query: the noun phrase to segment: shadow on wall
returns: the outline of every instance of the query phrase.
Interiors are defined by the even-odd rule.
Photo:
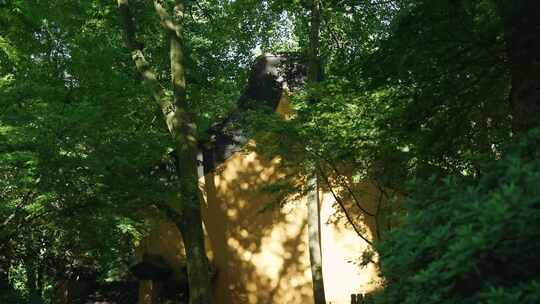
[[[312,295],[307,246],[307,224],[304,208],[286,208],[261,212],[264,206],[272,201],[272,197],[259,191],[261,187],[277,181],[284,176],[278,171],[278,160],[269,161],[263,160],[254,153],[236,153],[227,162],[212,173],[206,175],[204,181],[206,206],[202,209],[209,242],[209,247],[213,261],[219,270],[215,288],[215,296],[219,303],[312,303]]]
[[[362,236],[371,242],[376,238],[377,232],[375,219],[361,210],[357,204],[358,201],[363,209],[374,215],[379,204],[379,192],[377,187],[372,183],[364,181],[353,185],[357,201],[351,199],[347,190],[337,187],[330,191],[329,187],[322,187],[320,219],[321,229],[321,243],[323,263],[323,273],[327,301],[337,304],[350,304],[351,294],[365,294],[371,292],[380,286],[380,278],[378,277],[377,260],[376,256],[365,266],[360,266],[361,258],[364,252],[372,250],[371,246],[359,236],[348,219],[338,201],[343,205],[355,227]]]
[[[260,212],[264,207],[273,200],[272,196],[261,191],[261,188],[284,178],[284,171],[280,168],[279,159],[266,160],[254,153],[237,152],[199,181],[203,197],[202,208],[208,254],[218,273],[214,283],[214,296],[217,303],[302,303],[313,304],[311,276],[309,265],[307,222],[307,209],[304,200],[294,201],[283,207]],[[368,244],[361,239],[343,218],[341,211],[336,210],[336,201],[328,187],[321,189],[321,233],[323,260],[323,271],[327,299],[333,303],[350,303],[350,295],[370,292],[377,287],[376,265],[371,264],[365,269],[355,265],[362,252],[368,248]],[[182,277],[185,265],[181,237],[175,225],[159,217],[159,229],[151,234],[141,245],[141,252],[160,255],[174,268],[174,277]],[[334,185],[333,191],[352,215],[354,220],[368,239],[372,240],[376,234],[375,220],[358,211],[357,206],[338,185]],[[352,184],[362,206],[372,213],[376,212],[380,195],[376,186],[370,183]],[[155,303],[151,296],[163,288],[144,282],[141,286],[140,303]]]
[[[277,208],[261,212],[274,198],[260,189],[284,178],[284,171],[280,167],[278,158],[267,160],[253,152],[243,152],[239,149],[246,140],[241,129],[233,130],[231,135],[222,131],[227,124],[242,116],[241,107],[214,130],[213,136],[216,144],[214,149],[203,151],[205,175],[199,181],[203,196],[202,209],[208,254],[217,271],[217,276],[213,283],[215,302],[227,304],[313,303],[311,276],[309,264],[306,203],[303,199],[290,203],[284,208]],[[327,300],[333,303],[350,303],[350,294],[367,292],[374,288],[370,283],[376,277],[374,266],[366,270],[361,270],[349,262],[356,260],[367,245],[336,214],[333,197],[327,193],[328,189],[323,189],[321,212],[323,271],[326,286]],[[292,115],[286,103],[286,94],[282,94],[282,82],[278,81],[279,71],[278,66],[285,60],[280,56],[262,56],[257,62],[245,94],[238,104],[248,107],[250,101],[266,103],[276,108],[283,116]],[[142,242],[139,252],[160,255],[173,269],[173,281],[181,279],[185,265],[181,237],[175,225],[157,215],[157,229]],[[156,291],[167,288],[146,281],[141,284],[139,304],[157,303],[155,299]],[[367,231],[368,238],[376,234],[373,222],[352,210],[355,215],[354,222]],[[354,210],[349,197],[343,196],[345,208]],[[337,187],[337,198],[344,194]],[[259,92],[267,92],[259,97]]]

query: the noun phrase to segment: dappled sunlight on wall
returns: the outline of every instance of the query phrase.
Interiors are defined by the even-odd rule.
[[[219,303],[299,303],[311,300],[311,286],[309,268],[309,259],[306,246],[307,240],[306,211],[302,208],[277,208],[262,212],[263,208],[272,201],[272,197],[262,192],[260,188],[281,179],[284,175],[278,172],[278,160],[268,161],[259,158],[255,152],[235,154],[216,170],[205,177],[206,207],[203,211],[204,220],[215,264],[219,270],[215,293]]]
[[[307,230],[307,208],[305,199],[289,202],[283,207],[267,208],[276,198],[261,189],[285,177],[278,158],[271,160],[264,159],[254,152],[236,152],[211,172],[200,178],[199,182],[203,199],[201,203],[208,256],[217,270],[217,276],[213,281],[215,303],[234,304],[248,304],[293,303],[312,304],[313,300]],[[329,189],[321,188],[321,242],[326,296],[329,304],[350,304],[350,294],[370,292],[377,287],[377,272],[373,263],[362,269],[357,264],[361,255],[369,247],[346,222]],[[139,250],[162,255],[177,273],[184,263],[184,255],[179,232],[173,224],[165,221],[142,244]],[[370,241],[377,235],[375,221],[357,208],[357,203],[337,186],[335,192],[352,214],[355,224]],[[353,190],[359,193],[363,207],[374,214],[380,196],[376,187],[369,183],[356,183]],[[159,289],[159,285],[152,285],[147,282],[141,285],[141,294],[150,300],[151,288]],[[286,117],[292,115],[284,97],[277,111]]]
[[[214,295],[217,303],[297,303],[308,304],[313,303],[311,277],[309,265],[306,203],[304,199],[288,203],[282,208],[272,208],[262,211],[273,199],[271,195],[262,191],[262,187],[283,178],[280,172],[278,159],[268,161],[261,158],[254,152],[235,154],[223,164],[200,180],[201,189],[204,193],[203,212],[207,249],[212,262],[217,269],[217,278],[213,281]],[[357,266],[358,259],[368,246],[341,217],[333,196],[325,191],[321,195],[321,236],[325,287],[328,303],[349,304],[351,293],[366,293],[376,288],[376,267],[371,264],[364,268]],[[163,255],[166,261],[177,268],[183,263],[183,259],[180,235],[173,224],[164,222],[143,244],[146,252]],[[353,202],[346,200],[345,204],[354,213],[357,224],[362,226],[366,237],[373,240],[374,222],[357,211]],[[376,188],[366,183],[357,185],[364,207],[372,211],[376,206]],[[146,284],[141,287],[147,290],[160,287]]]
[[[142,240],[136,253],[138,259],[142,259],[142,254],[148,254],[162,257],[168,265],[181,265],[184,261],[184,248],[180,233],[174,224],[163,217],[159,217],[153,220],[157,222],[154,229],[150,232],[149,236]],[[180,280],[182,274],[173,270],[173,276]]]
[[[138,261],[142,261],[144,255],[158,256],[162,258],[166,264],[172,266],[172,273],[168,283],[172,284],[176,284],[186,279],[184,271],[185,259],[185,253],[180,233],[176,226],[170,221],[153,210],[148,210],[149,218],[153,223],[151,223],[154,227],[148,236],[142,240],[136,251],[136,257]],[[139,304],[153,304],[158,303],[158,295],[164,289],[163,282],[146,281],[140,281],[139,288]]]
[[[336,220],[336,214],[340,212],[333,196],[329,193],[324,193],[321,197],[321,209],[320,213],[321,229],[321,246],[323,262],[323,273],[326,298],[329,303],[340,304],[350,304],[350,294],[366,293],[374,290],[377,286],[377,270],[375,265],[371,263],[366,267],[362,267],[358,266],[359,259],[362,253],[369,248],[369,244],[362,240],[343,218]],[[359,223],[366,237],[371,240],[373,237],[372,230],[363,223]]]

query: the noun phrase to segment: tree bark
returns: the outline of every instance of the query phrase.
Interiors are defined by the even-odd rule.
[[[308,81],[313,83],[316,82],[320,82],[322,79],[321,66],[319,55],[319,41],[321,18],[321,5],[320,0],[312,0],[311,3],[310,30],[309,42],[308,57]]]
[[[322,273],[322,258],[320,234],[320,219],[319,196],[316,176],[308,178],[308,185],[310,188],[307,198],[308,214],[308,225],[310,264],[313,284],[314,302],[316,304],[325,304],[326,302],[325,298],[323,274]]]
[[[38,284],[38,267],[37,263],[34,259],[30,257],[25,257],[25,261],[26,283],[26,287],[28,291],[29,295],[29,304],[39,304],[43,302],[41,291]]]
[[[324,284],[322,269],[322,255],[320,235],[320,218],[319,199],[317,183],[317,175],[315,174],[308,178],[308,185],[309,191],[307,196],[308,216],[308,224],[310,263],[313,284],[314,304],[326,304]],[[308,55],[309,64],[308,69],[308,82],[312,84],[321,81],[321,65],[319,59],[319,45],[320,17],[321,9],[319,0],[312,0],[311,4],[310,37]]]
[[[205,251],[198,183],[197,161],[198,145],[196,135],[197,127],[192,118],[186,96],[186,86],[184,61],[183,34],[184,2],[180,0],[176,0],[172,17],[167,12],[159,0],[154,0],[154,7],[163,27],[170,37],[170,59],[173,96],[172,100],[166,96],[165,91],[157,79],[156,75],[150,67],[143,54],[141,44],[136,41],[135,28],[133,18],[130,12],[128,0],[118,0],[118,5],[123,18],[124,27],[135,65],[146,83],[151,87],[154,98],[160,107],[165,121],[174,143],[179,166],[177,170],[179,181],[178,204],[174,206],[175,214],[169,214],[181,233],[185,247],[189,286],[189,304],[204,304],[211,303],[211,293],[208,262]]]
[[[11,263],[10,258],[7,254],[3,253],[0,253],[0,290],[11,290],[12,287],[9,280],[9,271],[10,265]]]
[[[208,262],[205,251],[200,202],[198,183],[198,164],[197,160],[198,144],[196,137],[196,131],[197,127],[190,115],[186,97],[186,85],[184,67],[183,38],[183,30],[182,21],[184,13],[183,1],[177,0],[173,11],[175,29],[171,34],[170,49],[171,71],[175,110],[173,118],[173,130],[172,135],[175,140],[178,160],[181,167],[177,170],[179,177],[181,200],[181,218],[179,227],[186,249],[187,267],[189,286],[189,303],[194,304],[205,304],[210,303],[211,294]]]
[[[540,11],[537,0],[522,0],[516,1],[500,0],[496,0],[499,13],[502,20],[504,31],[504,37],[506,44],[507,54],[510,64],[511,83],[510,102],[511,110],[513,118],[513,131],[517,134],[521,133],[533,128],[540,126],[540,39],[537,37],[540,32]]]

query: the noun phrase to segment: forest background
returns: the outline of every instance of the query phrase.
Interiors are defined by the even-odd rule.
[[[254,58],[261,53],[294,54],[308,59],[311,74],[318,65],[319,75],[310,74],[307,85],[290,96],[296,115],[286,122],[262,109],[251,111],[251,132],[261,144],[261,153],[290,156],[283,162],[296,176],[331,175],[338,187],[366,179],[374,181],[388,193],[388,205],[380,210],[381,221],[399,223],[382,234],[370,252],[357,254],[367,260],[378,255],[384,286],[374,299],[381,303],[540,303],[540,263],[534,254],[540,250],[539,194],[540,48],[540,10],[536,1],[474,0],[257,1],[253,0],[147,1],[71,1],[3,0],[0,4],[0,303],[51,303],[58,281],[85,268],[101,282],[124,280],[135,245],[148,228],[140,211],[151,202],[169,211],[176,220],[188,249],[201,240],[201,231],[188,231],[197,212],[193,178],[197,145],[209,142],[207,131],[233,111],[243,90]],[[191,272],[193,303],[206,303],[209,290],[207,274]],[[152,169],[169,161],[172,153],[186,170],[172,183]],[[273,190],[299,194],[309,191],[305,186],[285,182]],[[205,259],[191,258],[191,269],[205,269]],[[171,211],[165,202],[175,198],[182,202],[179,209]],[[352,172],[350,180],[338,171],[344,163]],[[265,140],[278,135],[283,141]]]

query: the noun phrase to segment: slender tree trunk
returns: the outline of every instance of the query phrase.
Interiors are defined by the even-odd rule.
[[[211,293],[209,275],[209,268],[204,245],[204,240],[198,183],[198,164],[197,160],[198,144],[196,137],[196,125],[191,118],[186,98],[186,85],[184,67],[183,40],[183,33],[182,22],[184,11],[183,1],[177,1],[173,12],[175,29],[171,36],[171,47],[170,51],[172,82],[174,97],[174,102],[176,109],[174,114],[172,135],[175,139],[178,161],[180,165],[178,169],[180,186],[182,216],[179,226],[186,250],[188,278],[190,287],[189,296],[191,304],[203,304],[210,303],[210,297]]]
[[[29,257],[25,259],[26,283],[26,287],[29,293],[29,304],[38,304],[42,303],[41,293],[38,284],[38,266],[36,261],[32,260],[33,259]]]
[[[42,259],[40,258],[37,263],[37,267],[36,268],[37,274],[36,285],[37,293],[39,294],[40,298],[43,296],[44,280],[45,271],[45,267]]]
[[[326,304],[324,284],[322,269],[322,258],[320,232],[320,216],[319,199],[317,183],[317,175],[315,174],[309,177],[308,182],[309,192],[307,197],[308,215],[308,224],[310,263],[313,284],[314,304]],[[320,21],[320,13],[321,9],[319,0],[312,0],[311,4],[310,37],[310,45],[308,51],[309,62],[308,71],[308,83],[315,83],[321,81],[321,65],[319,59],[319,43]]]
[[[10,257],[2,254],[1,252],[0,255],[0,290],[6,290],[4,291],[10,290],[13,288],[12,287],[9,280],[9,275],[10,261]]]
[[[308,60],[308,81],[312,83],[321,81],[322,79],[321,66],[319,54],[319,39],[321,19],[321,4],[320,0],[312,0],[311,3],[310,33],[309,39]]]
[[[308,226],[309,244],[310,264],[312,276],[314,299],[315,304],[325,304],[326,302],[325,298],[323,274],[322,273],[322,259],[320,233],[320,217],[319,198],[316,175],[308,179],[308,185],[311,189],[308,194],[307,198],[308,214]]]
[[[510,102],[513,119],[513,129],[515,133],[524,132],[532,128],[540,126],[540,40],[538,36],[540,32],[540,12],[538,0],[521,0],[517,1],[501,0],[496,0],[499,12],[502,19],[508,58],[510,62],[511,84]]]
[[[134,18],[130,13],[128,0],[118,0],[118,5],[122,16],[128,42],[136,67],[146,83],[152,89],[153,97],[159,105],[172,138],[175,145],[178,162],[177,172],[179,180],[178,203],[174,208],[174,212],[168,212],[169,217],[174,221],[181,233],[185,247],[189,286],[189,304],[206,304],[211,303],[211,293],[208,262],[205,251],[198,183],[197,160],[198,147],[196,135],[197,126],[192,118],[186,96],[186,88],[183,40],[184,1],[176,0],[172,16],[169,15],[159,0],[154,0],[154,6],[163,27],[170,37],[170,58],[173,99],[168,98],[163,88],[145,58],[140,43],[136,41]]]

